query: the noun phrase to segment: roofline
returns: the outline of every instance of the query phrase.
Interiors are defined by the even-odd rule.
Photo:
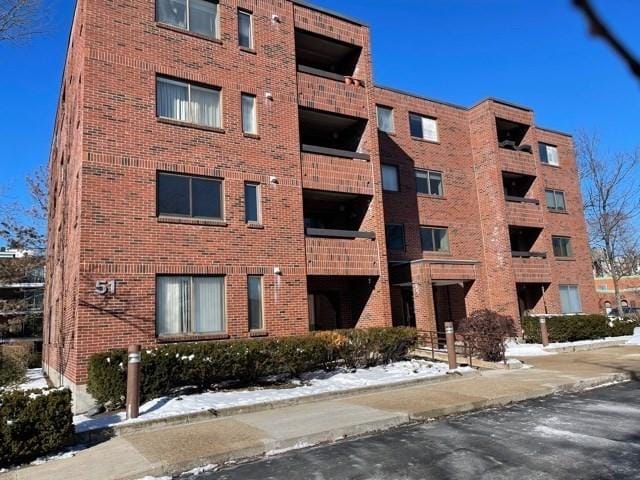
[[[406,91],[384,85],[374,84],[374,87],[377,88],[399,94],[408,96],[422,100],[440,104],[458,109],[467,111],[469,109],[463,106],[448,102],[432,98]]]
[[[492,101],[492,102],[501,104],[518,109],[529,112],[533,112],[533,109],[529,107],[521,105],[494,97],[486,97],[473,105],[473,106],[468,109],[472,109],[488,101]]]
[[[363,26],[368,28],[370,26],[368,24],[360,20],[350,16],[342,14],[332,10],[312,4],[305,0],[290,0],[295,4],[309,8],[326,14],[349,22],[358,25]]]
[[[572,134],[557,130],[536,126],[537,129],[545,131],[551,133],[561,135],[566,137],[573,138],[573,136]]]

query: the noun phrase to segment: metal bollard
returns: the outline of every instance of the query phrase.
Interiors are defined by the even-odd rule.
[[[539,321],[540,321],[540,327],[542,344],[546,347],[549,343],[549,339],[547,327],[546,323],[546,319],[542,316]]]
[[[454,371],[457,367],[457,363],[455,347],[455,338],[454,327],[452,322],[445,322],[446,343],[448,356],[449,369]]]
[[[127,419],[136,419],[139,415],[140,391],[140,377],[139,375],[141,354],[140,356],[141,345],[133,345],[128,347],[127,387],[126,400],[126,409]]]

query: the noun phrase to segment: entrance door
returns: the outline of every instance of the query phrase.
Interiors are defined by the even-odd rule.
[[[401,291],[402,298],[403,314],[403,321],[402,326],[412,327],[416,328],[415,310],[414,305],[413,292],[412,288],[404,287]]]
[[[332,330],[339,327],[339,296],[337,292],[319,292],[308,295],[309,308],[310,326],[310,330]]]

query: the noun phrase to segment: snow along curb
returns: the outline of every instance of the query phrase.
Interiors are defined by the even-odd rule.
[[[366,386],[347,390],[327,392],[294,398],[219,409],[213,409],[176,415],[169,417],[144,420],[79,432],[75,436],[76,443],[86,443],[91,444],[103,441],[114,436],[123,436],[135,433],[156,430],[171,426],[177,426],[201,422],[225,417],[311,403],[348,397],[364,393],[370,393],[421,385],[427,383],[438,383],[473,376],[481,375],[476,369],[472,371],[457,371],[452,374],[426,378],[413,379],[386,384]]]
[[[577,342],[573,345],[569,344],[565,345],[559,344],[556,347],[553,343],[543,349],[544,351],[552,353],[568,353],[584,351],[589,351],[616,346],[625,345],[633,337],[629,336],[625,336],[618,339],[609,339],[589,342],[585,341],[585,343]]]

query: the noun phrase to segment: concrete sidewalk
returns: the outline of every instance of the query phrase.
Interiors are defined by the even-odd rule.
[[[640,347],[624,346],[592,351],[524,359],[535,369],[485,371],[482,375],[464,378],[454,377],[448,381],[400,388],[370,393],[361,393],[341,398],[244,414],[146,432],[138,432],[115,438],[79,453],[75,457],[26,468],[0,475],[0,479],[66,480],[85,479],[135,479],[148,475],[171,475],[202,465],[276,454],[284,450],[303,447],[385,429],[414,422],[496,406],[566,391],[577,391],[617,381],[637,379],[640,374]]]

